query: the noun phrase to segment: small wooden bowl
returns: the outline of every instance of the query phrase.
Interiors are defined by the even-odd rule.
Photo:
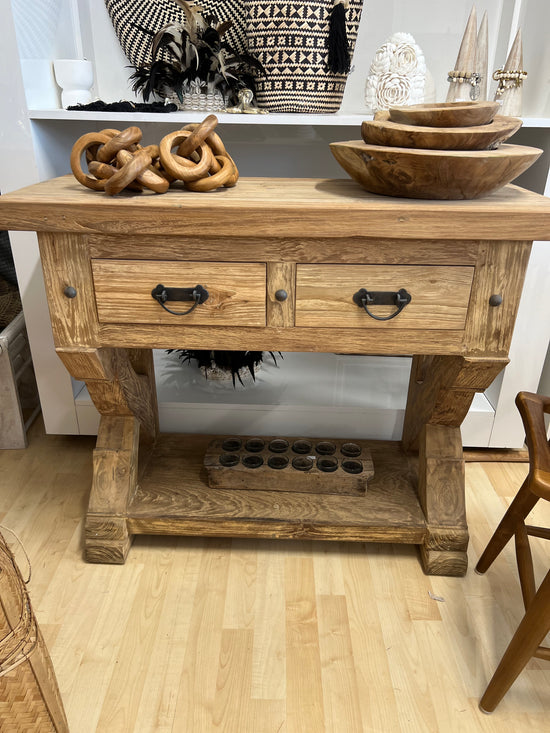
[[[504,186],[526,170],[542,153],[541,149],[525,146],[505,144],[495,150],[485,151],[448,151],[401,148],[366,144],[362,141],[330,143],[330,148],[336,159],[348,174],[370,193],[409,198],[454,200],[478,198],[489,194]]]
[[[433,127],[401,124],[390,120],[388,111],[380,111],[375,116],[374,120],[363,121],[361,129],[361,134],[364,141],[368,144],[374,144],[395,147],[448,150],[482,150],[495,147],[513,135],[523,125],[520,118],[499,116],[494,118],[489,124],[458,128],[446,127]]]
[[[390,120],[397,123],[435,127],[467,127],[488,124],[494,117],[499,107],[499,102],[450,102],[452,103],[424,104],[390,108],[389,113]]]

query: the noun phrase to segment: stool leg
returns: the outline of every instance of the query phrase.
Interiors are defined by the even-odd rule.
[[[529,539],[525,525],[522,521],[517,528],[515,535],[516,558],[524,605],[526,611],[533,600],[536,593],[536,587],[532,556]]]
[[[539,497],[533,494],[529,488],[529,477],[524,482],[506,513],[498,526],[476,565],[476,571],[483,574],[489,567],[515,533],[518,523],[523,521],[538,501]]]
[[[488,713],[493,712],[496,707],[537,649],[550,629],[550,571],[549,571],[540,586],[532,602],[518,627],[495,672],[479,704],[481,710]]]

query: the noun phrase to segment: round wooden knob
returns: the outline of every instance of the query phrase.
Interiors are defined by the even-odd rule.
[[[284,302],[288,297],[288,293],[284,289],[280,289],[275,292],[275,299],[280,302]]]

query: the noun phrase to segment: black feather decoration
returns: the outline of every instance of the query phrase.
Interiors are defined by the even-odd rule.
[[[97,100],[88,104],[81,104],[69,106],[67,109],[71,110],[88,111],[115,112],[138,112],[167,113],[177,111],[177,106],[174,104],[166,104],[159,102],[155,102],[147,104],[127,101],[123,101],[107,103],[101,100]]]
[[[222,351],[169,349],[166,353],[176,353],[182,364],[189,363],[196,361],[198,367],[203,369],[206,378],[208,378],[208,370],[217,368],[231,375],[233,386],[236,387],[236,378],[244,386],[241,374],[242,370],[247,370],[255,382],[255,373],[263,359],[263,351]],[[274,352],[268,352],[276,365],[277,361]],[[282,354],[278,351],[278,356],[283,359]]]
[[[250,54],[238,54],[222,37],[232,24],[232,20],[219,23],[214,16],[203,17],[199,6],[191,5],[185,0],[176,0],[183,9],[185,17],[182,23],[172,22],[159,29],[151,41],[151,63],[138,67],[130,77],[133,91],[142,95],[145,101],[154,96],[165,98],[175,93],[181,102],[184,94],[196,87],[212,92],[219,91],[224,97],[227,106],[234,106],[238,101],[238,93],[246,87],[255,93],[254,74],[261,75],[266,73],[259,61]]]

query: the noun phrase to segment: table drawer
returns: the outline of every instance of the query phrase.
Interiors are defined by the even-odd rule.
[[[295,322],[297,327],[441,329],[464,330],[474,271],[473,267],[448,266],[324,265],[298,265],[296,279],[296,317]],[[410,295],[412,300],[391,320],[376,320],[353,300],[353,295],[363,288],[370,292],[396,292],[404,288]],[[395,305],[373,305],[368,307],[371,314],[384,318],[396,311]]]
[[[176,325],[191,325],[266,326],[266,267],[264,263],[140,261],[105,259],[93,259],[92,268],[99,323],[130,323]],[[208,291],[208,298],[186,315],[174,315],[168,312],[152,297],[151,292],[159,283],[168,288],[194,288],[198,283]],[[189,310],[194,302],[168,301],[165,306],[179,313]]]

